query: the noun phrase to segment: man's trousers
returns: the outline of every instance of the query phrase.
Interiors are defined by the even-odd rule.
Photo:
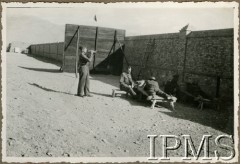
[[[90,86],[89,73],[90,75],[89,70],[89,66],[87,65],[83,65],[85,66],[81,66],[79,70],[79,82],[78,86],[77,95],[83,96],[85,95],[89,95],[89,91],[90,93],[89,88]]]

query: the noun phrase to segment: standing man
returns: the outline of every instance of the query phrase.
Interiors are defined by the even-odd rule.
[[[126,92],[131,94],[132,96],[136,96],[136,94],[133,89],[135,83],[134,82],[132,79],[131,72],[131,68],[132,67],[128,66],[127,71],[122,73],[120,79],[120,90],[126,91]]]
[[[79,47],[80,52],[79,57],[78,65],[79,77],[79,81],[77,93],[77,96],[83,97],[85,96],[92,97],[92,96],[89,89],[90,85],[89,74],[90,76],[89,70],[90,62],[92,61],[95,51],[90,50],[90,54],[88,57],[87,52],[88,52],[86,47]]]

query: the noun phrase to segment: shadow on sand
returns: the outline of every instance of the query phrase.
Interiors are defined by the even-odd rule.
[[[231,109],[229,109],[222,111],[217,111],[212,109],[208,109],[200,110],[196,108],[190,107],[180,103],[177,103],[176,107],[176,111],[172,112],[161,111],[161,109],[159,112],[163,113],[171,117],[180,119],[189,120],[189,121],[198,123],[205,126],[211,127],[214,129],[219,130],[225,133],[229,134],[233,134],[233,113],[230,112]]]
[[[117,95],[113,98],[111,93],[107,94],[103,93],[91,92],[93,95],[97,95],[107,97],[107,98],[118,99],[118,98],[123,99],[127,101],[133,106],[138,106],[149,107],[149,109],[151,104],[147,102],[142,102],[138,101],[135,99],[134,99],[130,96],[126,96],[125,94]]]
[[[205,126],[211,127],[213,128],[229,134],[233,134],[233,109],[229,108],[224,108],[225,110],[218,111],[211,109],[198,110],[195,108],[188,105],[180,104],[182,103],[177,103],[176,106],[176,111],[165,111],[159,110],[158,112],[165,114],[173,118],[188,120],[192,122],[195,122]],[[93,74],[91,80],[94,80],[102,82],[112,86],[115,88],[119,88],[119,76],[109,75]],[[134,106],[143,106],[147,108],[150,108],[150,104],[146,102],[139,102],[129,97],[124,96],[126,95],[121,95],[120,98],[124,99]],[[62,72],[58,69],[37,68],[33,68],[23,67],[19,66],[20,68],[30,70],[42,72],[58,73]],[[55,90],[44,87],[34,83],[29,83],[29,85],[31,85],[46,91],[50,92],[63,93],[61,94],[74,95],[69,93]],[[54,64],[59,66],[59,62],[53,61],[50,59],[46,58],[42,58],[36,57],[29,55],[29,56],[41,61]],[[112,98],[111,94],[111,90],[110,89],[109,94],[101,93],[91,92],[92,94],[106,97],[111,98]],[[166,108],[169,109],[167,104],[160,104],[161,106]],[[118,98],[120,97],[115,97]]]
[[[112,96],[110,94],[100,93],[95,92],[91,92],[91,94],[102,96],[111,98]]]
[[[25,69],[35,71],[43,72],[56,73],[63,73],[58,69],[54,69],[40,68],[31,68],[29,67],[17,66],[23,69]]]
[[[94,80],[99,81],[112,86],[115,88],[119,88],[119,81],[120,77],[118,76],[112,75],[108,75],[94,74],[95,75],[91,75],[91,79],[89,80]]]
[[[30,54],[25,54],[28,56],[40,61],[47,63],[53,64],[57,66],[59,66],[59,70],[62,65],[62,63],[63,62],[59,61],[45,57],[41,56],[37,56]]]
[[[44,87],[39,85],[35,83],[28,83],[28,84],[36,87],[45,91],[52,92],[65,94],[70,95],[75,95],[70,93],[59,91],[58,91]]]

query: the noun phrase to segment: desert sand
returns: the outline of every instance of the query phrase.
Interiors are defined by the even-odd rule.
[[[229,151],[216,147],[214,143],[215,137],[220,134],[231,134],[232,119],[231,109],[221,112],[211,109],[199,110],[193,107],[179,103],[176,104],[176,111],[169,110],[167,104],[150,110],[150,105],[146,103],[141,103],[123,96],[114,98],[111,97],[112,89],[118,88],[119,77],[111,75],[91,75],[90,83],[93,97],[85,97],[83,98],[75,96],[78,84],[78,80],[73,73],[61,73],[57,65],[39,60],[30,56],[23,54],[7,53],[7,85],[6,120],[7,124],[6,129],[7,137],[6,144],[7,156],[12,157],[135,157],[149,157],[149,140],[146,135],[177,135],[190,134],[197,148],[201,142],[202,135],[207,134],[213,135],[210,144],[210,155],[214,155],[214,150],[217,149],[223,154],[227,154]],[[162,143],[161,138],[156,138],[156,155],[161,157]],[[169,151],[169,156],[183,156],[184,146],[175,151]],[[175,143],[168,142],[170,145]]]

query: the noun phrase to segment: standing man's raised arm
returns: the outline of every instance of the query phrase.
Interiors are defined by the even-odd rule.
[[[86,54],[81,54],[81,57],[88,61],[89,63],[92,59],[92,53],[90,57],[89,56],[88,58]]]
[[[85,54],[81,54],[82,58],[86,59],[88,62],[91,62],[93,58],[94,53],[96,53],[96,51],[90,50],[90,57],[89,57]]]

